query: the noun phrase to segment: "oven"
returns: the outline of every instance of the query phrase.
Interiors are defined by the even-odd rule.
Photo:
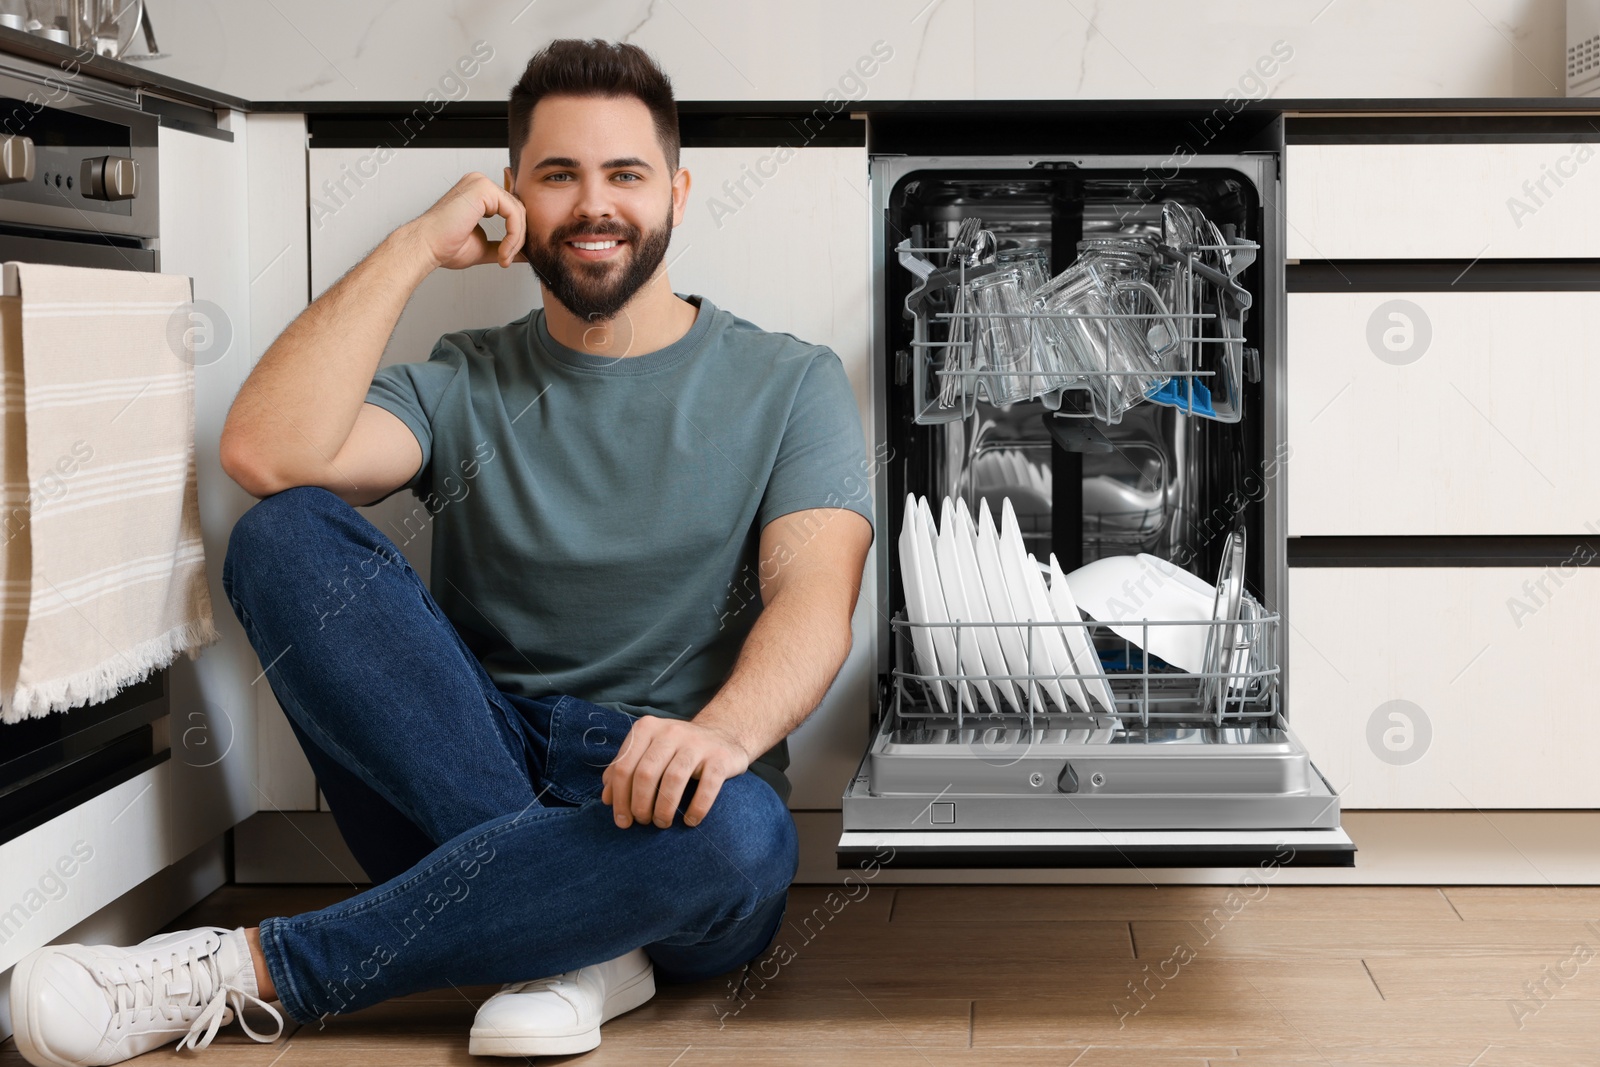
[[[0,260],[154,272],[159,270],[157,214],[157,117],[142,113],[132,92],[88,81],[63,69],[8,56],[0,58]],[[169,709],[166,670],[159,671],[102,702],[0,726],[0,845],[136,775],[170,756],[165,747],[157,752],[155,732]]]

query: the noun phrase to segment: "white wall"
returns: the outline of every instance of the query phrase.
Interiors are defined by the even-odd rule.
[[[255,100],[419,100],[481,39],[494,49],[494,57],[470,83],[440,95],[502,101],[531,53],[554,37],[589,36],[631,40],[654,53],[673,78],[680,99],[818,100],[847,77],[856,61],[881,39],[894,55],[864,86],[841,86],[850,99],[1167,98],[1223,99],[1231,92],[1253,97],[1449,97],[1562,96],[1565,8],[1562,0],[910,0],[815,0],[802,4],[757,0],[275,0],[270,5],[227,0],[147,0],[161,47],[173,57],[149,63],[151,69]],[[1293,55],[1258,83],[1251,68],[1281,40]]]

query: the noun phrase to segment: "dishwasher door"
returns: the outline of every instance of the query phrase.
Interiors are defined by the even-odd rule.
[[[874,444],[887,460],[879,478],[877,686],[871,735],[858,772],[845,788],[838,864],[947,868],[1353,865],[1355,847],[1340,825],[1339,797],[1291,729],[1285,698],[1287,591],[1285,527],[1284,262],[1278,149],[1274,151],[1190,156],[1179,165],[1171,155],[932,156],[882,155],[872,157]],[[959,261],[946,253],[973,218],[994,236],[991,247],[1041,257],[1056,276],[1097,240],[1160,232],[1165,203],[1203,213],[1241,254],[1239,336],[1221,349],[1242,355],[1238,403],[1226,414],[1144,401],[1113,420],[1098,417],[1080,392],[992,405],[983,391],[942,395],[958,346],[909,312],[929,268]],[[929,669],[915,650],[896,543],[909,499],[924,497],[935,514],[946,497],[1014,514],[1027,548],[1041,562],[1054,553],[1063,572],[1116,555],[1169,560],[1195,575],[1216,575],[1232,536],[1243,538],[1250,638],[1221,680],[1175,671],[1109,623],[1076,620],[1099,662],[1072,675],[1088,692],[1097,675],[1114,707],[1046,703],[1051,671],[968,676]],[[1026,708],[972,698],[973,687],[1009,683],[1029,694]],[[1143,633],[1170,620],[1142,621],[1135,602],[1131,625]],[[959,311],[931,318],[960,322]],[[1019,636],[1038,624],[1015,622]]]

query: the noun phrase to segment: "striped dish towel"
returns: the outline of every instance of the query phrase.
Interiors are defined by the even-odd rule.
[[[194,442],[194,358],[183,311],[192,297],[189,277],[21,263],[4,265],[7,277],[15,269],[20,296],[0,296],[0,341],[4,362],[4,543],[0,547],[0,722],[9,723],[107,699],[186,652],[191,660],[216,640],[199,520]]]

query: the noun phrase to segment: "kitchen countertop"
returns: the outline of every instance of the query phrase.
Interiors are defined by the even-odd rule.
[[[420,101],[253,101],[165,75],[148,66],[91,55],[26,32],[0,27],[0,52],[57,68],[70,77],[73,64],[100,81],[196,106],[239,110],[351,115],[405,113],[423,105]],[[1433,116],[1452,113],[1510,115],[1529,112],[1600,115],[1600,98],[1531,97],[1469,98],[1269,98],[1244,102],[1243,111],[1294,115]],[[1189,99],[1030,99],[1022,100],[865,100],[849,102],[839,114],[954,115],[1007,114],[1016,116],[1085,113],[1209,112],[1224,107],[1221,100]],[[741,115],[808,114],[827,107],[820,101],[743,100],[733,101],[682,100],[679,107],[687,115]],[[475,104],[472,109],[479,117],[504,113],[503,105]]]
[[[178,79],[168,77],[138,64],[105,58],[22,31],[0,26],[0,52],[55,67],[63,80],[75,76],[74,67],[99,80],[128,88],[133,91],[146,91],[200,107],[250,110],[250,103],[237,97]]]

